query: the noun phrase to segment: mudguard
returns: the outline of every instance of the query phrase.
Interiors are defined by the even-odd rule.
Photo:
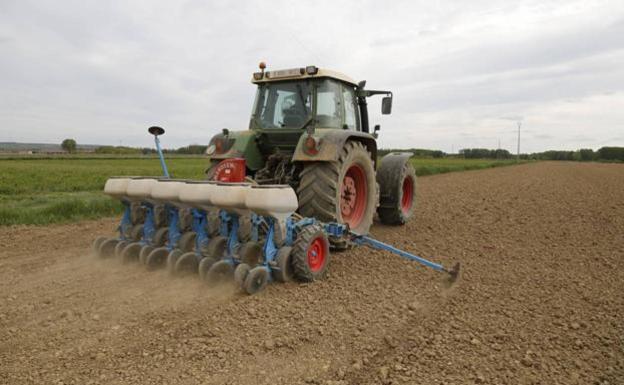
[[[340,151],[348,140],[355,140],[363,143],[371,154],[371,156],[375,164],[375,168],[377,168],[377,147],[375,138],[371,135],[363,132],[334,129],[315,129],[313,136],[318,144],[318,154],[310,155],[304,151],[304,143],[308,135],[306,134],[301,135],[293,156],[293,161],[307,162],[328,161],[337,161],[339,157]]]
[[[226,139],[223,132],[213,136],[209,144],[209,148],[219,138],[223,139],[227,144],[226,150],[221,153],[208,154],[210,160],[221,160],[233,158],[245,158],[247,167],[252,170],[258,170],[264,166],[264,159],[258,147],[256,140],[255,132],[251,130],[244,131],[230,131]]]

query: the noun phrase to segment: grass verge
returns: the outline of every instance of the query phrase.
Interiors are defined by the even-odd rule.
[[[42,225],[119,215],[122,211],[122,204],[101,193],[107,177],[114,175],[151,175],[156,176],[161,174],[160,166],[157,158],[77,158],[47,159],[26,158],[22,159],[0,159],[0,226],[24,224]],[[450,172],[488,168],[515,164],[514,160],[493,160],[444,158],[442,159],[411,159],[418,175],[429,175]],[[173,177],[202,179],[207,163],[206,158],[190,157],[173,157],[168,159],[169,169]]]
[[[512,165],[518,164],[516,160],[500,160],[478,159],[446,158],[437,159],[433,158],[414,158],[410,160],[415,169],[417,175],[422,176],[462,171],[475,170]],[[528,161],[520,161],[520,163],[525,163]]]

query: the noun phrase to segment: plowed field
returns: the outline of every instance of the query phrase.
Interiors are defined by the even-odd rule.
[[[117,260],[97,260],[88,254],[92,238],[114,233],[115,219],[42,227],[0,227],[0,384],[473,384],[624,384],[624,164],[540,163],[419,178],[417,215],[406,227],[373,226],[374,237],[448,265],[462,261],[462,276],[450,289],[444,284],[442,275],[388,253],[361,248],[334,254],[329,279],[314,284],[273,284],[256,296],[241,295],[229,287],[211,291],[196,278],[175,279],[162,272],[149,272],[138,266],[122,266]]]

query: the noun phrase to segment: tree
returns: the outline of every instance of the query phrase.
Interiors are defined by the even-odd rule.
[[[76,150],[77,145],[75,140],[73,139],[64,139],[61,145],[62,149],[63,149],[69,153],[74,153]]]
[[[624,147],[603,147],[598,150],[599,159],[606,160],[617,160],[624,161]]]
[[[580,149],[579,152],[579,156],[581,161],[589,161],[594,160],[596,156],[593,150],[591,149]]]

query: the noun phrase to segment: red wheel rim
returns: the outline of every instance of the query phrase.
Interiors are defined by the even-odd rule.
[[[316,272],[321,271],[325,263],[327,249],[327,245],[325,240],[323,237],[319,236],[311,242],[307,252],[307,258],[309,267],[312,272]]]
[[[402,187],[401,209],[404,214],[410,213],[409,212],[412,207],[413,203],[413,192],[414,188],[413,183],[413,179],[409,176],[404,179]]]
[[[341,188],[341,193],[340,208],[343,222],[348,224],[352,228],[356,228],[362,221],[366,209],[368,192],[367,187],[366,175],[363,168],[357,164],[353,164],[347,171],[344,177]]]

